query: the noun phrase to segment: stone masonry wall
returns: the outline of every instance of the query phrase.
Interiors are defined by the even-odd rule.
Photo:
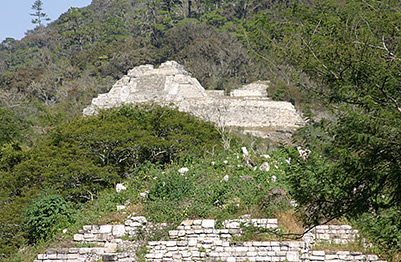
[[[267,97],[267,88],[269,87],[270,81],[259,81],[243,86],[242,88],[231,90],[230,95],[232,97]]]
[[[252,219],[248,217],[239,219],[227,220],[217,225],[215,220],[210,219],[202,220],[185,220],[176,229],[168,231],[168,240],[160,241],[150,241],[146,243],[148,253],[145,256],[147,262],[177,261],[208,261],[212,262],[223,261],[233,262],[238,261],[277,261],[300,262],[383,262],[375,255],[368,255],[358,252],[313,250],[313,243],[320,241],[331,241],[335,243],[343,243],[354,240],[358,235],[357,231],[346,225],[318,226],[301,241],[266,241],[232,242],[232,237],[241,235],[243,226],[260,227],[273,230],[278,230],[277,219]],[[154,225],[146,221],[145,217],[131,217],[122,225],[91,225],[85,226],[74,237],[75,242],[83,244],[88,243],[101,245],[102,247],[49,249],[44,254],[40,254],[35,262],[94,262],[101,258],[105,262],[130,262],[137,261],[135,253],[141,245],[133,241],[120,239],[125,236],[134,237],[144,230],[152,230],[156,227],[166,227],[167,225]],[[117,253],[117,249],[123,251]],[[337,239],[347,240],[345,242]]]
[[[92,100],[92,105],[84,109],[84,114],[88,115],[95,114],[98,109],[104,109],[119,106],[125,103],[136,103],[149,102],[164,105],[174,105],[181,111],[190,113],[202,119],[211,121],[221,126],[240,127],[246,130],[251,130],[255,135],[265,136],[277,130],[285,130],[290,132],[305,123],[290,102],[273,101],[267,97],[268,81],[259,81],[231,91],[230,96],[224,96],[224,91],[206,91],[195,78],[185,71],[184,67],[173,61],[168,61],[155,68],[151,65],[145,65],[133,68],[113,86],[109,93],[101,94]],[[254,132],[255,127],[258,131]]]
[[[305,237],[313,239],[313,241],[318,242],[326,242],[334,244],[344,244],[355,241],[359,237],[358,230],[352,229],[352,227],[348,225],[321,225],[316,227],[306,234]]]

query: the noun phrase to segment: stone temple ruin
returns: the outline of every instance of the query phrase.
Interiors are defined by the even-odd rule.
[[[94,115],[98,109],[104,109],[119,106],[125,103],[156,103],[162,105],[174,105],[181,111],[190,113],[201,119],[214,122],[217,126],[232,127],[238,127],[245,132],[263,137],[284,138],[288,137],[293,130],[303,124],[303,120],[292,104],[288,102],[274,101],[267,97],[268,81],[260,81],[246,85],[239,89],[232,90],[229,95],[225,95],[223,90],[205,90],[197,80],[179,64],[174,61],[168,61],[155,68],[151,65],[142,65],[132,69],[116,83],[108,93],[100,95],[92,100],[92,105],[84,109],[84,115]]]

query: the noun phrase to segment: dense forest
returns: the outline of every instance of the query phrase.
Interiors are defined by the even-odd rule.
[[[217,157],[225,154],[220,142],[222,133],[211,125],[175,110],[156,106],[134,106],[104,111],[93,117],[82,117],[81,112],[97,94],[107,92],[115,81],[135,66],[175,60],[183,65],[208,89],[231,90],[251,81],[268,79],[273,82],[267,93],[274,99],[292,102],[309,121],[293,135],[292,145],[299,145],[312,151],[308,159],[300,158],[295,148],[287,145],[274,150],[281,157],[291,159],[291,164],[282,167],[283,185],[286,197],[298,201],[298,212],[305,227],[343,218],[357,226],[389,262],[401,260],[401,38],[401,3],[396,0],[303,0],[237,0],[233,1],[161,0],[94,0],[87,8],[72,8],[47,26],[39,25],[21,40],[5,39],[0,45],[0,259],[7,261],[25,261],[16,255],[17,251],[52,238],[61,228],[74,224],[82,210],[103,200],[115,183],[125,180],[137,187],[147,183],[152,187],[149,204],[143,208],[145,213],[166,206],[173,210],[185,200],[194,203],[179,216],[167,212],[158,217],[174,221],[187,217],[212,217],[217,206],[214,199],[193,192],[194,186],[204,186],[226,200],[226,206],[240,200],[249,204],[248,210],[228,209],[219,213],[233,216],[248,211],[253,205],[259,214],[270,214],[269,201],[266,197],[272,188],[263,182],[261,191],[253,192],[249,183],[237,181],[247,194],[229,193],[233,185],[215,188],[198,181],[184,182],[171,175],[185,190],[164,192],[158,181],[150,183],[143,170],[151,174],[183,164],[203,165],[199,161],[210,161],[210,155]],[[247,142],[233,138],[232,150]],[[43,212],[54,213],[53,219],[45,222]],[[216,174],[233,171],[215,167]],[[171,195],[168,206],[160,200]],[[235,170],[242,175],[253,169]],[[164,175],[161,181],[168,184],[170,178]],[[211,170],[205,170],[205,178]]]

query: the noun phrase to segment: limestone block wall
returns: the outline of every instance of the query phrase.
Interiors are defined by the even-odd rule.
[[[232,97],[267,97],[267,88],[269,87],[270,81],[258,81],[244,86],[238,89],[231,90],[230,95]]]
[[[102,256],[105,252],[104,248],[98,247],[92,248],[65,248],[49,249],[43,254],[39,254],[37,260],[34,260],[34,262],[67,262],[65,261],[72,262],[90,262],[98,260],[102,258]]]
[[[89,225],[83,226],[83,230],[79,230],[79,233],[74,235],[74,240],[83,243],[95,243],[100,245],[113,240],[127,235],[131,237],[135,236],[139,230],[146,229],[147,221],[145,217],[133,217],[125,221],[125,225]]]
[[[214,97],[224,97],[225,95],[225,91],[223,90],[205,90],[205,91],[207,95],[207,96]]]
[[[130,254],[127,252],[121,252],[123,253],[109,254],[104,254],[102,257],[102,261],[105,262],[132,262],[136,261],[136,260],[132,258]]]
[[[121,225],[92,225],[84,226],[82,230],[74,236],[74,240],[83,243],[97,244],[101,247],[83,248],[71,248],[49,249],[43,254],[39,254],[36,262],[78,262],[82,261],[93,262],[101,259],[105,262],[131,262],[136,261],[136,249],[145,244],[148,252],[145,256],[147,262],[178,261],[208,261],[212,262],[223,261],[235,262],[240,261],[277,261],[300,262],[384,262],[375,255],[363,254],[359,252],[313,250],[313,242],[328,241],[334,243],[344,243],[352,241],[358,236],[358,231],[346,225],[317,226],[313,231],[306,234],[305,238],[299,241],[265,241],[233,242],[231,237],[242,234],[242,226],[249,226],[266,228],[274,230],[278,228],[277,219],[252,219],[248,217],[223,221],[219,223],[212,219],[198,220],[185,220],[174,230],[168,231],[168,240],[139,243],[135,241],[122,240],[121,237],[128,236],[135,236],[141,231],[152,231],[155,227],[159,229],[167,225],[155,225],[147,222],[145,217],[131,217]]]
[[[327,242],[335,244],[344,244],[355,241],[359,236],[358,230],[352,229],[352,227],[348,225],[321,225],[316,227],[308,233],[307,232],[306,237],[312,238],[315,242]]]
[[[191,241],[169,241],[149,242],[148,247],[149,253],[146,255],[147,261],[159,262],[160,261],[286,261],[293,262],[300,261],[304,244],[302,241],[264,242],[247,242],[234,246],[228,242],[219,240],[193,240]]]
[[[176,239],[185,240],[195,240],[193,239],[202,240],[206,239],[211,240],[230,239],[232,236],[241,234],[241,226],[251,226],[264,228],[271,229],[278,229],[277,219],[235,219],[233,220],[226,220],[222,222],[223,228],[216,229],[216,220],[186,220],[181,223],[177,228],[177,230],[169,230],[169,237],[174,240]]]
[[[246,242],[238,245],[234,245],[228,240],[235,235],[241,235],[241,226],[250,226],[266,228],[274,230],[278,228],[277,219],[252,219],[245,218],[241,219],[226,220],[222,222],[222,228],[216,229],[216,220],[185,220],[174,230],[169,231],[169,236],[172,241],[157,241],[149,242],[147,248],[149,252],[146,256],[147,261],[159,262],[160,261],[285,261],[299,261],[300,257],[300,251],[304,249],[305,242],[299,241],[292,241],[279,242],[275,241],[267,242]]]
[[[227,220],[223,221],[222,225],[223,223],[224,228],[229,229],[235,229],[240,228],[241,225],[248,227],[250,226],[263,228],[270,229],[277,229],[278,227],[278,220],[276,219],[264,219],[266,218],[260,219],[254,219],[240,218],[242,219],[237,219]]]
[[[274,101],[267,99],[233,99],[228,97],[223,99],[214,99],[210,97],[206,99],[189,99],[178,102],[175,103],[180,111],[189,112],[202,119],[213,122],[221,126],[228,126],[248,128],[272,128],[276,129],[280,128],[292,130],[302,125],[303,121],[292,104],[287,102]]]
[[[381,260],[375,255],[365,255],[360,252],[340,251],[310,251],[309,259],[308,262],[319,262],[323,261],[328,262],[340,262],[338,261],[345,262],[386,262],[382,260]]]

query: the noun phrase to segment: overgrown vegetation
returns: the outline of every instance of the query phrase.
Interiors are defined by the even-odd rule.
[[[2,242],[2,253],[10,252],[23,243],[25,239],[36,242],[60,227],[55,225],[61,220],[60,216],[70,218],[68,204],[63,199],[75,203],[76,207],[97,197],[98,193],[118,182],[133,176],[133,170],[146,163],[169,164],[189,154],[196,158],[209,151],[217,150],[221,147],[218,133],[212,124],[199,121],[192,116],[175,110],[158,106],[127,106],[100,112],[97,116],[86,117],[80,116],[54,127],[30,148],[23,148],[15,144],[7,144],[2,147],[0,180],[1,212]],[[53,190],[53,194],[42,198],[36,202],[30,203],[30,199],[35,198],[43,190]],[[26,206],[26,213],[22,212]]]
[[[179,222],[182,218],[211,217],[222,219],[248,213],[263,216],[271,215],[291,198],[296,199],[306,227],[340,218],[348,218],[388,261],[398,261],[400,256],[401,203],[400,162],[401,129],[400,46],[401,5],[396,0],[240,1],[168,1],[94,0],[88,8],[72,8],[47,27],[39,26],[20,41],[9,38],[0,43],[0,224],[0,255],[5,259],[29,241],[33,242],[45,235],[32,232],[28,238],[23,210],[32,210],[36,203],[30,203],[45,189],[71,203],[74,209],[88,212],[90,218],[109,221],[123,218],[110,213],[117,204],[131,198],[138,213],[144,214],[156,221]],[[207,88],[227,90],[255,80],[272,80],[268,93],[273,99],[291,101],[309,118],[308,124],[296,132],[294,143],[312,152],[301,157],[298,149],[288,147],[276,152],[269,172],[256,171],[242,164],[237,145],[231,145],[232,151],[221,152],[220,136],[210,124],[197,121],[190,116],[160,107],[127,107],[101,112],[96,116],[84,118],[79,116],[92,97],[109,89],[112,84],[128,70],[137,65],[148,63],[156,65],[172,58],[182,64]],[[129,187],[125,193],[119,195],[107,190],[124,179]],[[190,169],[184,176],[176,172],[183,165]],[[43,204],[42,212],[51,201],[36,200]],[[274,174],[278,179],[277,184],[268,182]],[[150,191],[144,200],[138,196],[145,191]],[[82,214],[78,211],[76,221],[84,221]],[[49,242],[56,235],[48,235]]]
[[[326,103],[326,107],[331,111],[332,117],[317,121],[311,121],[308,126],[298,131],[296,143],[311,151],[310,157],[299,158],[297,150],[290,150],[292,165],[288,171],[289,181],[292,185],[291,195],[297,199],[303,208],[306,226],[326,222],[343,216],[355,219],[373,241],[381,247],[383,253],[388,254],[400,252],[401,244],[396,236],[401,225],[393,214],[401,212],[400,199],[401,193],[399,179],[401,172],[400,152],[401,138],[400,133],[401,117],[400,58],[401,49],[398,44],[401,38],[401,34],[394,22],[401,21],[400,2],[390,1],[319,1],[310,6],[299,4],[285,10],[278,15],[258,16],[255,21],[255,29],[251,35],[258,38],[253,43],[257,49],[265,55],[269,54],[260,38],[270,39],[269,48],[282,55],[283,59],[308,75],[314,84],[308,87],[312,93]],[[392,231],[382,228],[383,224],[394,229]]]
[[[143,215],[153,222],[167,222],[171,224],[170,230],[177,226],[184,219],[214,218],[220,221],[231,218],[237,218],[245,214],[250,214],[254,217],[271,217],[283,210],[291,210],[288,199],[271,193],[278,189],[286,188],[284,169],[287,164],[285,151],[278,150],[270,153],[270,158],[260,157],[255,153],[250,156],[259,167],[263,161],[268,161],[273,167],[269,172],[254,169],[244,164],[239,145],[234,145],[230,150],[224,151],[220,149],[206,154],[204,157],[198,157],[194,154],[188,154],[177,161],[165,166],[155,163],[148,162],[135,167],[123,184],[128,188],[120,193],[111,188],[100,191],[99,197],[81,206],[76,206],[75,223],[70,225],[64,224],[46,238],[44,242],[40,241],[36,246],[29,246],[23,251],[10,257],[10,261],[23,261],[32,260],[38,251],[52,246],[57,247],[69,245],[73,234],[85,224],[106,224],[123,223],[127,217],[120,212],[116,212],[116,205],[125,205],[127,214]],[[151,236],[138,236],[155,240],[166,239],[167,235],[166,230],[155,233]],[[184,166],[190,170],[184,173],[178,171]],[[43,200],[43,196],[33,203],[50,202]],[[66,234],[60,231],[65,228],[69,230]],[[273,175],[278,179],[275,183],[272,179]],[[37,204],[29,207],[37,210]],[[40,209],[47,210],[47,204]],[[45,200],[49,197],[45,196]]]

